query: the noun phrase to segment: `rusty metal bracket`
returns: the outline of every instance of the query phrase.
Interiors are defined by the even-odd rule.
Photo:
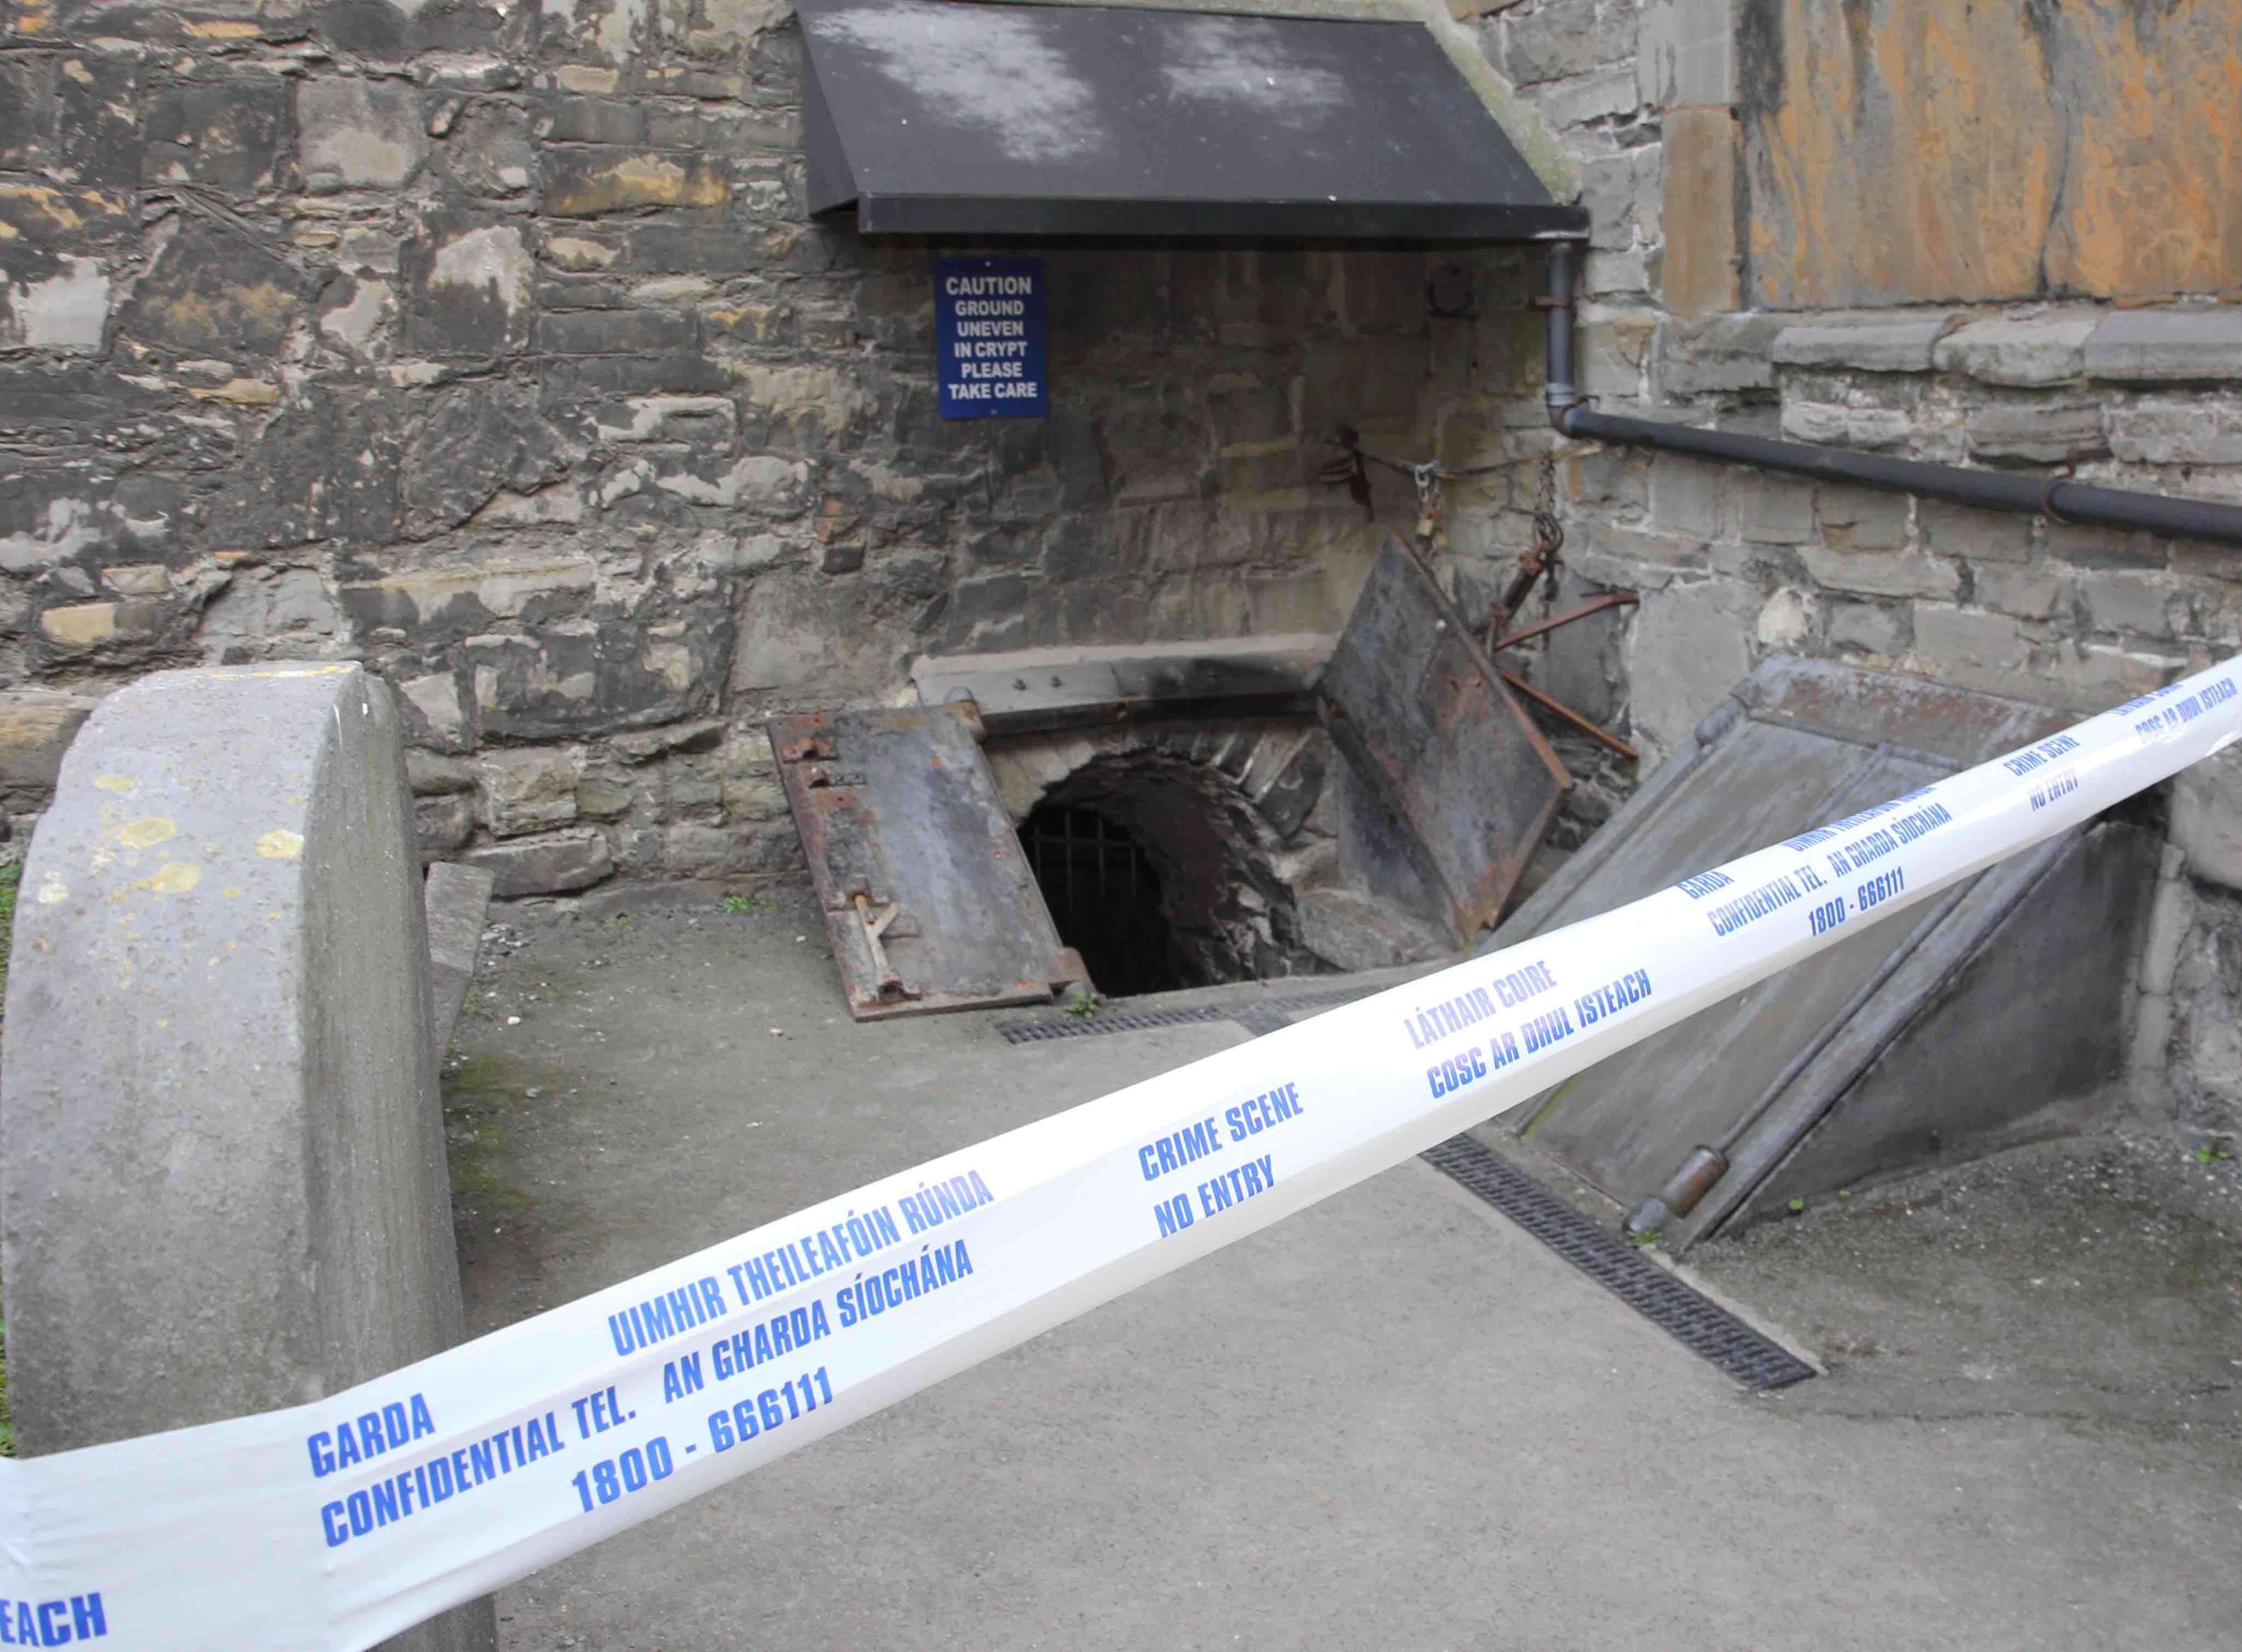
[[[1498,668],[1499,675],[1508,686],[1551,714],[1598,741],[1628,761],[1639,761],[1639,753],[1628,744],[1508,670]]]
[[[887,1002],[920,997],[922,991],[908,986],[890,964],[882,939],[901,912],[898,903],[889,902],[876,919],[867,896],[860,891],[853,895],[853,903],[872,958],[879,997]]]
[[[1516,631],[1494,638],[1490,646],[1490,651],[1505,649],[1610,608],[1640,603],[1640,594],[1632,590],[1619,590],[1606,593],[1574,608]]]

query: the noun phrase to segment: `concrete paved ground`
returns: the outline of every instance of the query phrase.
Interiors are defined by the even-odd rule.
[[[500,1630],[507,1649],[1356,1647],[1399,1648],[2206,1648],[2232,1646],[2242,1608],[2242,1429],[2231,1387],[2172,1411],[2097,1408],[2090,1377],[2057,1384],[2067,1402],[1943,1407],[1888,1387],[1857,1340],[1882,1346],[1906,1290],[1906,1246],[1842,1291],[1792,1291],[1783,1311],[1844,1347],[1828,1378],[1755,1400],[1434,1172],[1413,1161],[709,1496],[503,1592]],[[981,1016],[850,1026],[808,899],[786,893],[771,910],[574,920],[494,965],[459,1031],[447,1085],[473,1323],[487,1329],[859,1183],[1248,1037],[1232,1022],[1010,1047]],[[1805,1255],[1807,1224],[1786,1224],[1715,1279],[1747,1302],[1820,1266],[1837,1279],[1850,1262]],[[2196,1318],[2182,1364],[2242,1357],[2242,1315],[2210,1252],[2191,1252]],[[2031,1364],[2033,1314],[1976,1320],[1956,1334],[2009,1337],[1989,1358]]]

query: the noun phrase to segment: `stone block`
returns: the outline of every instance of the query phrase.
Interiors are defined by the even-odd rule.
[[[642,764],[664,755],[703,754],[716,749],[723,742],[727,726],[719,721],[707,720],[681,723],[618,735],[609,742],[611,749],[630,764]]]
[[[695,504],[727,508],[742,505],[780,520],[802,515],[810,504],[810,472],[806,464],[757,453],[727,462],[723,456],[695,457],[662,468],[654,478],[654,487]]]
[[[1656,321],[1648,314],[1599,304],[1583,306],[1580,312],[1578,371],[1581,388],[1591,396],[1611,400],[1635,400],[1643,393],[1643,370],[1656,329]]]
[[[405,755],[408,784],[415,796],[433,796],[470,792],[475,789],[475,773],[472,763],[409,745]]]
[[[1671,397],[1772,388],[1774,382],[1772,344],[1789,319],[1777,314],[1713,314],[1702,320],[1668,319],[1659,326],[1658,379],[1660,391]],[[1674,288],[1669,251],[1668,290]]]
[[[2070,402],[1997,406],[1972,409],[1965,418],[1964,431],[1970,454],[1981,460],[2052,465],[2103,456],[2111,451],[2111,440],[2104,432],[2103,410],[2100,404]]]
[[[612,444],[671,444],[728,450],[736,445],[739,433],[738,406],[728,397],[658,396],[630,399],[599,411],[596,420],[601,440]]]
[[[493,877],[493,896],[501,899],[572,892],[595,885],[614,873],[614,866],[606,834],[587,828],[550,837],[519,840],[471,850],[461,857],[467,864],[489,871]]]
[[[198,218],[185,222],[139,281],[119,319],[120,329],[136,339],[185,354],[227,358],[240,353],[270,356],[283,353],[310,297],[305,279],[289,265],[238,232]]]
[[[435,211],[424,218],[400,258],[407,293],[406,337],[411,349],[422,355],[491,357],[517,353],[528,346],[534,312],[535,262],[520,225],[465,213]]]
[[[88,355],[99,354],[104,345],[114,285],[106,260],[40,248],[0,251],[0,277],[12,277],[27,265],[50,272],[21,280],[0,279],[0,345]]]
[[[143,121],[140,176],[148,184],[189,182],[241,198],[291,185],[295,175],[294,97],[289,82],[273,77],[256,76],[171,87],[154,97]]]
[[[1874,451],[1906,445],[1914,431],[1908,413],[1891,408],[1785,399],[1782,417],[1782,433],[1801,442]]]
[[[1640,451],[1615,447],[1567,453],[1559,464],[1559,477],[1565,498],[1574,504],[1621,509],[1648,507],[1649,500],[1651,456]]]
[[[2175,617],[2185,615],[2185,600],[2180,593],[2157,575],[2125,571],[2091,572],[2079,579],[2079,591],[2091,626],[2096,630],[2116,631],[2153,639],[2169,639],[2175,635]]]
[[[2242,747],[2237,747],[2192,765],[2176,776],[2172,795],[2169,841],[2185,855],[2188,872],[2197,878],[2232,890],[2242,890]]]
[[[721,210],[729,204],[732,190],[726,171],[715,158],[695,151],[654,151],[617,146],[587,145],[549,148],[540,153],[544,212],[557,217],[587,218],[648,209]]]
[[[478,722],[485,733],[513,740],[541,741],[667,722],[702,708],[714,695],[732,638],[733,615],[721,605],[705,602],[685,609],[679,617],[648,623],[607,603],[581,618],[540,628],[534,637],[488,635],[469,638],[460,655],[470,671]]]
[[[1856,312],[1819,316],[1786,326],[1774,338],[1773,359],[1785,365],[1888,373],[1920,373],[1930,370],[1934,346],[1954,319],[1953,312],[1923,312],[1909,311]]]
[[[403,463],[401,495],[406,531],[417,535],[431,534],[466,522],[505,490],[529,495],[562,479],[581,451],[514,392],[500,386],[473,384],[446,394],[416,431]]]
[[[297,400],[284,404],[268,421],[248,461],[235,467],[207,519],[210,537],[220,545],[277,547],[328,538],[383,545],[395,539],[399,520],[398,476],[403,449],[393,393],[316,382]]]
[[[1632,158],[1625,152],[1588,160],[1581,165],[1581,204],[1590,213],[1590,246],[1604,252],[1630,247],[1635,240],[1635,181]]]
[[[551,143],[632,146],[644,142],[645,119],[642,105],[632,100],[563,93],[540,104],[537,123],[539,136]]]
[[[1742,472],[1736,484],[1741,532],[1746,541],[1763,544],[1802,544],[1815,537],[1814,489],[1811,483],[1770,473]]]
[[[747,862],[748,841],[740,834],[723,827],[684,822],[662,828],[660,841],[660,863],[666,876],[681,878],[713,878],[733,875],[748,870]]]
[[[2069,581],[2044,567],[1991,563],[1972,568],[1973,588],[1977,602],[1984,608],[2023,618],[2049,620],[2068,611],[2071,588]]]
[[[13,814],[44,809],[69,745],[99,702],[97,698],[56,691],[17,688],[0,694],[0,805]]]
[[[444,176],[452,187],[463,195],[493,203],[525,204],[536,178],[536,154],[530,137],[527,116],[520,111],[492,101],[472,104],[453,125],[440,151]]]
[[[1909,496],[1831,483],[1816,489],[1816,508],[1823,538],[1832,550],[1847,553],[1896,549],[1907,542],[1911,500]]]
[[[457,677],[448,671],[424,675],[400,682],[398,688],[410,737],[417,746],[454,754],[472,750],[474,743],[470,706],[463,702]]]
[[[473,807],[468,797],[457,794],[418,797],[413,807],[416,840],[423,863],[464,848],[473,839],[475,820]]]
[[[1664,753],[1685,750],[1695,727],[1751,667],[1747,625],[1736,601],[1716,586],[1698,583],[1646,596],[1639,614],[1630,661],[1630,714],[1633,726]]]
[[[6,1133],[8,1380],[18,1439],[39,1454],[297,1406],[440,1352],[461,1336],[461,1313],[429,1015],[426,923],[396,715],[386,688],[356,667],[171,672],[144,678],[107,699],[69,758],[30,855],[17,933],[0,1117]],[[254,763],[180,762],[183,751],[247,749]],[[126,913],[144,938],[120,970],[117,918]],[[213,968],[210,937],[239,933],[243,942]]]
[[[1913,640],[1910,656],[1927,675],[1943,682],[1997,693],[2017,693],[2029,660],[2029,649],[2014,619],[2004,616],[1968,612],[1958,608],[1917,603],[1912,610]]]
[[[477,563],[420,569],[340,588],[343,608],[362,632],[393,628],[418,643],[464,637],[507,620],[541,628],[582,613],[597,587],[597,567],[588,560],[568,560],[540,562]]]
[[[1940,372],[1963,374],[1987,384],[2036,388],[2083,378],[2086,370],[2085,346],[2102,319],[2102,312],[2056,312],[2025,317],[2001,317],[1964,325],[1941,339],[1935,353],[1935,364]]]
[[[323,77],[299,82],[296,95],[297,124],[302,135],[302,165],[305,187],[314,194],[359,189],[394,190],[405,185],[420,171],[429,153],[429,139],[423,127],[418,91],[407,83],[357,77]]]
[[[2229,403],[2204,400],[2187,403],[2146,403],[2113,408],[2109,414],[2108,451],[2125,462],[2160,465],[2242,465],[2242,408]]]
[[[1786,588],[1774,592],[1762,607],[1754,624],[1755,635],[1761,648],[1778,652],[1793,651],[1815,633],[1820,606],[1812,594]]]
[[[481,817],[495,836],[505,837],[519,836],[574,821],[576,813],[575,789],[578,771],[573,759],[562,753],[537,750],[501,751],[482,757],[474,767]]]
[[[343,52],[386,64],[403,64],[425,54],[507,53],[525,44],[526,24],[537,15],[535,9],[503,0],[318,0],[308,8],[299,0],[287,3],[241,8],[288,16],[314,10],[325,39]],[[571,12],[570,3],[545,6],[546,14]]]
[[[1915,552],[1902,552],[1889,548],[1849,549],[1832,545],[1809,545],[1802,547],[1800,552],[1808,571],[1818,585],[1826,589],[1884,597],[1951,598],[1960,590],[1960,573],[1955,566]]]
[[[641,356],[696,349],[698,342],[695,319],[690,312],[634,310],[592,310],[547,314],[539,319],[536,343],[540,353],[561,355],[622,354]]]
[[[1633,68],[1624,64],[1605,66],[1566,79],[1551,82],[1535,89],[1533,98],[1547,121],[1560,129],[1575,127],[1633,113],[1641,106]],[[1667,130],[1670,144],[1672,130],[1670,123]]]
[[[2010,513],[1977,509],[1924,498],[1916,502],[1916,523],[1924,547],[1943,557],[1965,559],[1976,564],[1985,561],[2023,562],[2031,555],[2034,519]]]
[[[1672,110],[1664,118],[1664,191],[1661,214],[1665,238],[1663,276],[1665,306],[1677,317],[1704,317],[1737,309],[1740,299],[1740,251],[1737,242],[1735,200],[1737,127],[1728,109],[1724,106]]]
[[[1832,646],[1856,650],[1881,658],[1895,658],[1909,648],[1912,639],[1910,612],[1904,606],[1841,601],[1829,606],[1827,635]]]
[[[2152,568],[2165,567],[2165,544],[2149,534],[2051,521],[2045,527],[2045,551],[2050,559],[2083,568]]]
[[[1501,63],[1506,73],[1518,84],[1531,85],[1584,74],[1596,67],[1602,51],[1594,5],[1557,1],[1527,15],[1507,18],[1501,30]]]
[[[1651,474],[1651,509],[1653,524],[1659,530],[1706,541],[1720,538],[1724,527],[1725,504],[1733,473],[1716,464],[1664,453],[1653,460]]]
[[[1637,24],[1635,67],[1641,101],[1647,107],[1663,111],[1682,106],[1725,106],[1735,101],[1736,79],[1733,0],[1646,0]]]
[[[161,640],[175,612],[169,603],[138,601],[121,602],[97,602],[47,608],[40,613],[38,625],[41,638],[54,648],[69,654],[130,649]]]
[[[2084,370],[2093,378],[2125,382],[2172,382],[2242,379],[2242,306],[2187,310],[2138,310],[2113,312],[2104,319],[2084,343]]]

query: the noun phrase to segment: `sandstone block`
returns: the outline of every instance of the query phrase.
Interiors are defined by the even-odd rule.
[[[1772,342],[1788,322],[1782,315],[1762,314],[1716,314],[1697,323],[1669,319],[1659,326],[1659,386],[1668,396],[1682,397],[1707,393],[1770,388],[1774,382]]]
[[[2093,331],[2084,349],[2084,369],[2094,378],[2122,381],[2159,382],[2242,379],[2242,306],[2179,311],[2122,311],[2111,313]]]
[[[2176,589],[2151,574],[2121,571],[2089,573],[2078,583],[2091,625],[2098,630],[2113,630],[2155,639],[2168,639],[2175,634],[2175,615],[2185,615],[2185,601]]]
[[[297,90],[297,118],[303,138],[303,166],[306,187],[315,193],[331,193],[350,189],[396,189],[412,178],[427,158],[429,144],[421,120],[417,91],[408,84],[352,77],[322,77],[300,82]]]
[[[414,808],[415,836],[424,862],[464,848],[474,834],[474,813],[473,804],[465,795],[450,794],[416,798]]]
[[[1916,500],[1916,520],[1925,547],[1943,556],[1963,558],[1976,563],[1990,561],[2020,563],[2031,556],[2033,519],[2009,513],[1974,509],[1930,499]]]
[[[1972,457],[2037,464],[2060,464],[2099,456],[2111,451],[2111,439],[2104,433],[2103,409],[2095,402],[1989,406],[1970,411],[1965,420],[1965,438]]]
[[[1911,639],[1908,612],[1903,606],[1853,602],[1833,603],[1829,610],[1828,634],[1829,641],[1838,648],[1856,649],[1883,658],[1896,657],[1909,648]]]
[[[0,805],[15,813],[44,809],[69,744],[99,702],[96,698],[52,691],[19,688],[0,693]]]
[[[1954,319],[1953,312],[1869,312],[1822,316],[1783,328],[1773,340],[1773,357],[1777,362],[1794,366],[1845,368],[1883,373],[1918,373],[1930,370],[1934,346]]]
[[[715,158],[695,151],[653,151],[619,147],[587,145],[580,148],[548,148],[540,154],[545,212],[558,217],[588,218],[651,208],[720,209],[731,200],[730,182]]]
[[[1858,550],[1808,544],[1800,552],[1809,574],[1823,588],[1884,597],[1953,597],[1960,588],[1960,574],[1953,565],[1916,553],[1902,553],[1882,547]]]
[[[574,761],[564,754],[540,750],[504,751],[486,756],[474,766],[481,816],[494,835],[504,837],[518,836],[573,821],[576,813],[575,791],[577,771]]]
[[[2068,608],[2070,588],[2068,581],[2044,568],[2009,564],[1988,564],[1973,569],[1974,589],[1977,603],[1988,608],[2024,618],[2044,619],[2054,618]]]
[[[2054,312],[2030,317],[1993,319],[1965,325],[1940,340],[1935,353],[1935,364],[1940,371],[1964,374],[1985,383],[2032,388],[2082,378],[2086,371],[2085,346],[2101,321],[2101,312]]]
[[[549,837],[521,840],[471,850],[460,857],[468,864],[490,871],[493,877],[493,895],[500,899],[565,893],[592,886],[609,876],[615,869],[606,835],[588,828]]]
[[[1666,453],[1654,460],[1651,473],[1651,505],[1653,523],[1659,530],[1708,541],[1720,537],[1723,527],[1726,499],[1734,473],[1721,466]]]
[[[200,220],[186,222],[140,281],[118,321],[122,330],[135,338],[190,353],[227,357],[239,351],[261,355],[279,354],[291,336],[307,294],[304,279],[287,264],[241,235]]]
[[[2126,462],[2166,465],[2242,465],[2242,408],[2228,403],[2199,401],[2182,404],[2147,404],[2112,409],[2109,418],[2108,451]]]

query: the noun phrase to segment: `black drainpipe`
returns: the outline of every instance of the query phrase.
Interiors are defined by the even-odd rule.
[[[1587,406],[1574,379],[1573,279],[1575,246],[1554,243],[1548,257],[1547,400],[1553,426],[1567,437],[1636,446],[1809,477],[1946,500],[1963,506],[2045,516],[2059,521],[2242,545],[2242,507],[2094,486],[2057,477],[2044,479],[1899,459],[1596,412]]]

